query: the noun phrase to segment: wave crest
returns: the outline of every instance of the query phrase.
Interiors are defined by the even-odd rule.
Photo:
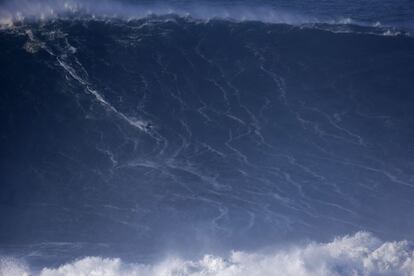
[[[249,275],[253,276],[280,275],[294,276],[331,275],[414,275],[414,249],[407,241],[383,242],[369,233],[359,232],[354,235],[337,238],[328,243],[309,243],[303,246],[297,246],[289,249],[279,250],[267,254],[261,253],[232,252],[228,258],[208,255],[199,260],[186,260],[175,257],[171,257],[159,263],[150,265],[140,264],[127,264],[116,258],[87,257],[55,268],[45,268],[41,270],[40,276],[102,275],[151,276],[159,275],[222,276]],[[22,263],[1,260],[0,274],[5,276],[18,275],[33,275]]]
[[[273,24],[284,24],[303,27],[320,29],[335,32],[367,33],[390,36],[399,35],[412,36],[412,28],[383,24],[379,21],[373,22],[357,20],[347,17],[319,17],[306,15],[263,4],[258,5],[236,4],[231,5],[207,3],[188,3],[184,4],[172,3],[156,3],[146,4],[128,3],[112,0],[89,0],[85,1],[75,0],[64,0],[60,1],[42,0],[36,2],[25,0],[7,0],[0,4],[0,30],[7,29],[29,22],[45,22],[53,20],[83,19],[102,20],[118,19],[127,21],[151,18],[162,18],[179,17],[204,22],[212,20],[226,20],[234,22],[259,22]]]
[[[277,23],[297,24],[306,23],[319,22],[316,18],[306,17],[264,5],[257,6],[235,5],[230,6],[209,4],[194,4],[188,3],[184,5],[165,3],[139,4],[130,4],[107,0],[103,1],[90,0],[88,1],[68,0],[64,1],[51,1],[45,0],[33,2],[34,1],[7,1],[0,5],[0,22],[16,22],[26,20],[46,20],[60,17],[81,15],[93,17],[132,19],[138,19],[153,15],[158,16],[169,15],[188,16],[196,19],[207,20],[215,18],[230,19],[244,21],[259,21]]]

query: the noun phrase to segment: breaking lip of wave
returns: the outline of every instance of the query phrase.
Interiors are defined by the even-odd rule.
[[[409,242],[405,241],[384,242],[367,232],[359,232],[350,236],[339,237],[328,243],[310,243],[286,249],[281,249],[268,253],[257,253],[233,252],[225,258],[219,256],[207,255],[198,260],[187,260],[177,257],[169,257],[162,261],[154,264],[142,264],[126,263],[117,258],[86,257],[54,268],[44,268],[34,272],[25,263],[9,258],[0,259],[0,275],[7,276],[31,275],[52,276],[92,275],[159,276],[187,275],[192,276],[224,276],[247,275],[253,276],[258,275],[263,276],[278,275],[307,276],[316,275],[320,276],[337,275],[414,275],[414,248]]]
[[[245,4],[241,5],[234,4],[230,6],[204,3],[196,4],[169,4],[165,3],[141,4],[130,4],[109,0],[102,1],[92,0],[87,1],[73,0],[58,1],[48,0],[36,1],[36,2],[25,0],[18,1],[14,0],[10,0],[0,4],[0,28],[12,27],[16,24],[29,21],[44,21],[56,19],[85,17],[95,19],[109,19],[114,18],[128,20],[140,19],[152,16],[165,16],[172,15],[206,21],[214,19],[221,19],[235,21],[257,21],[265,23],[276,23],[294,25],[325,24],[336,25],[354,25],[368,27],[381,27],[389,29],[396,29],[396,27],[383,25],[379,22],[372,23],[356,21],[350,18],[320,18],[312,17],[293,12],[264,5],[250,5]],[[398,33],[395,30],[391,33]]]

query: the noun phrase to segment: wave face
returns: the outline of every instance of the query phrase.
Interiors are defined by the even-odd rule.
[[[35,268],[53,267],[87,256],[102,256],[73,263],[70,269],[89,263],[123,266],[113,256],[126,262],[153,263],[171,253],[185,260],[201,258],[207,252],[217,256],[233,250],[249,252],[265,248],[283,247],[310,239],[320,242],[361,230],[372,232],[382,240],[413,240],[414,151],[414,38],[402,35],[390,36],[372,35],[383,31],[375,27],[347,26],[344,34],[309,27],[216,19],[205,21],[174,15],[151,16],[135,20],[79,18],[23,22],[0,31],[1,96],[0,191],[0,246],[2,254],[24,260]],[[212,262],[231,270],[234,256],[228,262],[213,256]],[[283,262],[281,257],[264,257],[263,262]],[[349,262],[358,271],[365,271],[365,264]],[[253,267],[239,268],[234,271],[252,271]],[[247,255],[248,263],[257,257]],[[332,25],[343,30],[343,25]]]

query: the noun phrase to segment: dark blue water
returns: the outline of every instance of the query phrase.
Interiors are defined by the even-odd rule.
[[[58,265],[88,256],[119,257],[125,262],[155,263],[171,254],[193,260],[207,254],[224,255],[233,250],[253,252],[302,244],[308,241],[328,242],[335,237],[367,231],[382,240],[414,240],[414,139],[414,39],[411,35],[414,7],[412,1],[334,1],[271,1],[256,3],[239,1],[209,3],[179,2],[147,3],[107,2],[101,5],[91,2],[78,3],[46,2],[39,4],[3,2],[2,7],[2,29],[0,33],[0,217],[0,248],[3,256],[12,257],[34,269]],[[351,243],[372,245],[371,236],[359,239],[356,235]],[[331,270],[347,276],[352,266],[340,268],[342,263]],[[11,264],[2,263],[2,274],[21,275],[6,270]],[[40,15],[49,7],[54,11]],[[90,13],[95,4],[97,14]],[[109,14],[109,7],[118,12]]]

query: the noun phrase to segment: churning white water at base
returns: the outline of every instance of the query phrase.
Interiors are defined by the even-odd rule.
[[[319,275],[414,275],[414,248],[406,241],[399,241],[385,242],[366,232],[359,232],[354,235],[339,237],[328,243],[318,243],[312,242],[305,245],[276,250],[271,253],[250,253],[234,251],[226,257],[207,255],[197,260],[187,260],[177,257],[169,257],[162,261],[154,264],[125,263],[121,259],[115,258],[87,257],[54,268],[48,267],[36,273],[32,272],[28,266],[21,262],[11,259],[2,259],[0,267],[0,275],[5,276],[31,275],[50,276],[113,276],[117,275],[134,276],[182,276],[186,275],[197,276],[225,276],[248,275],[252,276],[283,275],[302,276]]]

